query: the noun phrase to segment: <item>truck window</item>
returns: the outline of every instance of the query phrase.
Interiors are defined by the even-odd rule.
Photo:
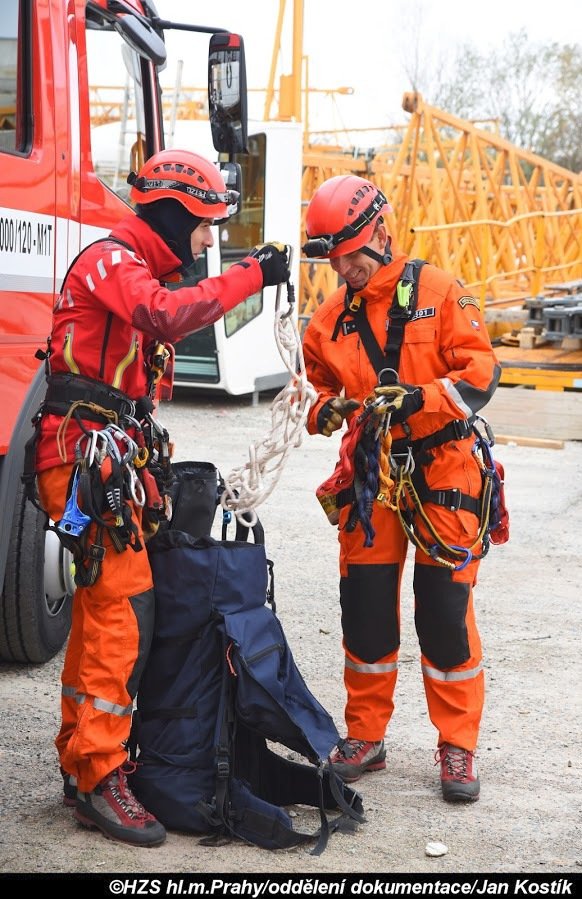
[[[250,248],[264,241],[265,185],[266,151],[266,134],[256,134],[249,137],[248,142],[249,153],[237,155],[237,161],[242,167],[243,201],[241,211],[228,222],[220,227],[220,245],[223,271],[246,254]],[[224,316],[226,337],[229,337],[262,312],[263,305],[262,291],[248,298]]]
[[[27,154],[31,144],[32,135],[31,131],[30,60],[29,31],[28,24],[31,12],[29,0],[4,0],[0,5],[0,151]]]
[[[89,4],[87,8],[87,64],[88,68],[92,158],[94,170],[100,180],[127,202],[130,188],[126,180],[130,169],[137,169],[147,155],[146,148],[147,141],[143,83],[142,82],[143,64],[138,56],[100,15],[98,9]]]

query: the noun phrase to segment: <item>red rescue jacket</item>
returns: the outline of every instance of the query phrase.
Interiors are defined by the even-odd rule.
[[[181,263],[161,238],[140,218],[132,214],[121,221],[111,233],[113,239],[92,244],[82,253],[69,272],[53,312],[50,366],[53,373],[72,372],[109,384],[136,400],[148,393],[148,373],[143,356],[152,341],[172,343],[209,325],[262,287],[262,273],[257,259],[247,257],[245,266],[233,266],[222,276],[205,279],[196,285],[169,290],[161,282],[177,270]],[[37,472],[63,463],[56,446],[56,432],[63,418],[46,414],[42,419],[41,434],[37,449]],[[72,420],[67,430],[67,459],[72,462],[74,446],[81,433],[77,424]],[[116,241],[115,237],[130,245],[131,251]]]

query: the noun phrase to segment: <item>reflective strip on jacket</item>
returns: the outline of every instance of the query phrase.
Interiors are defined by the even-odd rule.
[[[244,299],[261,289],[263,275],[256,259],[247,259],[248,266],[233,266],[222,276],[202,280],[195,286],[186,286],[171,290],[160,284],[179,268],[180,262],[161,238],[143,220],[132,214],[119,223],[110,235],[133,247],[132,252],[113,240],[99,242],[87,248],[71,269],[54,310],[50,361],[52,373],[73,372],[111,385],[136,400],[148,392],[147,370],[144,360],[144,351],[153,340],[172,343],[215,322]],[[55,435],[62,418],[48,414],[42,421],[42,436],[37,453],[37,471],[63,463],[57,451]],[[67,454],[72,452],[81,430],[72,422],[67,431]]]

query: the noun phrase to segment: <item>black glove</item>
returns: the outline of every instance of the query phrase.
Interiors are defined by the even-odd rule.
[[[361,405],[357,400],[340,397],[336,397],[323,404],[317,415],[317,426],[318,432],[325,436],[331,436],[332,433],[340,428],[347,415],[355,410]]]
[[[416,386],[405,384],[399,384],[398,387],[405,388],[406,392],[404,393],[395,400],[394,409],[391,414],[391,423],[403,423],[413,414],[421,409],[424,403],[424,396],[421,388]]]
[[[287,246],[282,243],[270,243],[256,246],[248,255],[248,257],[257,259],[261,268],[263,279],[263,287],[274,286],[289,280],[290,276],[288,261]]]

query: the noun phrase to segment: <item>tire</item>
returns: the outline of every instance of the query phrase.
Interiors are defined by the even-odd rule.
[[[44,529],[45,516],[25,498],[24,487],[20,484],[16,499],[3,590],[0,602],[0,659],[7,662],[45,663],[63,648],[70,630],[72,595],[74,588],[70,553],[63,549],[54,533]]]

